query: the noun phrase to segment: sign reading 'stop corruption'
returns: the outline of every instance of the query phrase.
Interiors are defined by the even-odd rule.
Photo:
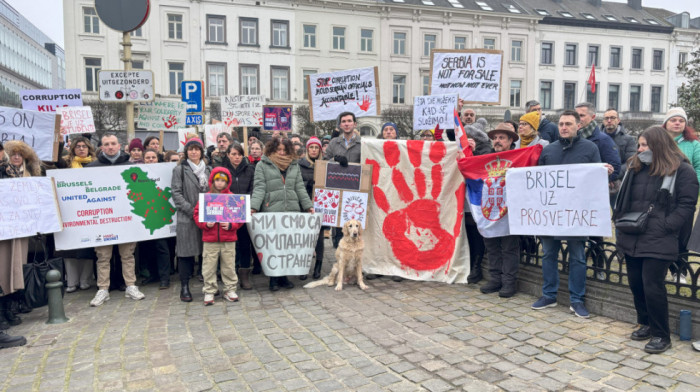
[[[502,50],[471,49],[469,50],[432,50],[431,55],[431,95],[455,93],[466,103],[489,104],[500,104],[502,70]]]
[[[380,115],[380,105],[378,81],[378,67],[365,68],[346,70],[329,73],[324,73],[309,75],[306,81],[309,93],[309,103],[312,121],[334,120],[341,112],[353,112],[356,117],[375,116]]]

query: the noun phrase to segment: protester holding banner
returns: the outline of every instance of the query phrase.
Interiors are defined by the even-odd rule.
[[[662,353],[671,347],[667,294],[664,281],[670,265],[678,258],[679,244],[678,237],[685,223],[693,218],[698,197],[699,184],[695,173],[687,158],[662,127],[655,126],[647,129],[640,135],[638,153],[632,157],[615,206],[614,220],[618,222],[628,213],[647,213],[646,226],[631,228],[618,224],[617,245],[625,255],[629,282],[640,328],[631,334],[630,339],[643,341],[651,339],[643,349],[650,354]]]
[[[313,200],[314,178],[314,167],[316,160],[321,159],[321,151],[322,147],[321,142],[317,137],[311,137],[306,144],[306,152],[305,156],[300,158],[298,162],[300,167],[303,180],[309,198]],[[315,248],[315,261],[313,275],[313,279],[319,279],[321,272],[323,260],[324,246],[324,232],[327,228],[322,225]],[[299,278],[303,280],[307,279],[307,275],[303,275]]]
[[[398,132],[398,127],[395,123],[391,122],[386,122],[388,123],[383,124],[380,132],[376,139],[381,139],[394,140],[399,139]]]
[[[157,152],[159,162],[163,162],[165,161],[163,155],[160,151],[160,141],[158,137],[154,136],[147,136],[143,144],[145,149],[151,149]]]
[[[170,150],[164,154],[163,162],[179,162],[181,159],[178,152]]]
[[[301,211],[307,211],[313,213],[313,204],[305,188],[299,164],[295,158],[293,146],[289,140],[277,138],[272,138],[265,147],[265,153],[260,162],[256,167],[253,193],[251,199],[251,212],[299,212],[301,207]],[[269,290],[276,291],[281,287],[290,289],[295,286],[284,276],[282,277],[270,277]]]
[[[176,249],[176,253],[178,260],[178,268],[181,281],[180,299],[184,302],[192,302],[192,295],[189,289],[189,281],[194,272],[195,257],[201,257],[203,248],[201,231],[193,218],[194,209],[199,199],[199,193],[208,191],[208,181],[211,170],[204,161],[205,150],[202,141],[197,136],[190,135],[185,144],[184,149],[186,155],[173,170],[172,183],[171,187],[173,200],[177,208]]]
[[[128,148],[128,152],[130,156],[129,162],[136,164],[144,163],[143,155],[144,149],[142,142],[140,138],[133,138],[129,144]]]
[[[88,139],[82,136],[80,136],[73,139],[69,149],[69,153],[66,162],[67,166],[71,168],[82,168],[96,159],[96,153],[94,148]]]
[[[515,142],[515,148],[522,148],[532,146],[538,144],[542,145],[543,147],[549,145],[548,141],[541,138],[537,131],[537,128],[540,122],[540,113],[537,111],[532,111],[521,116],[519,120],[517,131],[519,137]]]

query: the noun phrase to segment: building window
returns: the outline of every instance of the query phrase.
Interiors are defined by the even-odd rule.
[[[600,47],[596,45],[589,45],[588,47],[588,51],[587,66],[590,67],[594,65],[599,67],[599,51]]]
[[[183,20],[182,15],[176,14],[167,14],[168,22],[168,38],[175,40],[183,40]]]
[[[632,51],[632,56],[631,69],[642,69],[642,59],[643,53],[641,48],[633,48]]]
[[[144,60],[132,60],[132,69],[141,70],[145,69],[144,68]]]
[[[637,85],[631,85],[630,88],[630,105],[629,110],[633,112],[639,112],[641,105],[641,86]]]
[[[101,68],[101,59],[97,58],[84,58],[85,65],[86,85],[86,91],[95,92],[99,91],[98,84],[98,74]]]
[[[345,31],[346,31],[345,27],[333,27],[333,49],[336,50],[345,50]]]
[[[619,108],[620,89],[620,85],[612,84],[608,86],[608,107],[613,108],[617,111]]]
[[[688,54],[687,52],[679,52],[679,59],[678,63],[680,67],[681,66],[687,62]]]
[[[225,16],[213,15],[207,15],[207,24],[208,28],[207,32],[208,34],[207,39],[208,43],[226,43],[225,28]]]
[[[462,36],[455,36],[454,39],[454,49],[458,50],[465,49],[466,49],[466,37]]]
[[[258,18],[240,18],[240,45],[251,46],[258,46]]]
[[[664,51],[662,50],[653,50],[653,60],[652,69],[658,71],[662,71],[663,69],[663,61]]]
[[[143,37],[143,32],[142,27],[139,27],[139,28],[130,32],[130,36],[133,37],[139,37],[137,38]]]
[[[596,107],[598,107],[598,101],[599,83],[595,83],[595,93],[591,92],[591,90],[590,85],[586,84],[586,102],[590,102],[591,103]]]
[[[495,39],[493,38],[484,38],[483,43],[483,48],[486,49],[495,49]]]
[[[610,50],[610,68],[620,68],[621,66],[621,56],[622,48],[620,47],[613,46]]]
[[[207,63],[208,96],[220,96],[227,95],[226,88],[226,63]]]
[[[515,40],[511,42],[511,61],[514,62],[521,62],[522,60],[522,53],[523,41],[519,40]]]
[[[259,89],[259,82],[258,73],[259,69],[257,65],[240,65],[240,95],[258,95]]]
[[[577,64],[577,44],[566,44],[565,49],[565,65],[568,66],[576,66]]]
[[[181,83],[184,79],[184,63],[168,63],[169,83],[169,95],[181,95]]]
[[[361,52],[373,52],[373,30],[369,29],[361,29],[361,43],[360,48]]]
[[[286,101],[289,100],[289,67],[281,67],[271,66],[272,100],[282,100]]]
[[[566,111],[570,109],[573,110],[576,103],[576,82],[564,82],[564,98],[563,107]]]
[[[424,36],[424,56],[430,56],[431,50],[432,50],[436,47],[437,36],[433,34],[427,34],[425,35]]]
[[[393,37],[393,55],[406,55],[406,33],[400,32],[394,32]]]
[[[552,81],[540,81],[540,102],[543,109],[552,109]]]
[[[99,34],[99,18],[94,7],[83,7],[84,33],[91,34]]]
[[[303,82],[302,80],[303,88],[303,99],[306,99],[305,100],[309,98],[309,84],[307,81],[307,77],[311,75],[315,74],[319,71],[315,70],[303,70]]]
[[[662,87],[660,86],[652,86],[651,91],[651,111],[656,113],[660,113],[661,111],[661,99]]]
[[[541,45],[541,61],[540,59],[541,64],[545,65],[549,65],[553,64],[553,48],[554,44],[550,42],[542,42]]]
[[[303,25],[303,48],[316,48],[316,25]]]
[[[272,20],[271,25],[272,35],[271,46],[276,47],[289,48],[289,22],[281,20]]]
[[[393,75],[393,98],[392,102],[395,104],[404,104],[405,102],[406,79],[406,75]]]
[[[522,81],[518,80],[511,80],[510,85],[510,107],[521,107],[521,93]]]
[[[422,78],[422,94],[425,95],[429,95],[431,80],[430,75],[428,74],[423,74],[421,78]]]

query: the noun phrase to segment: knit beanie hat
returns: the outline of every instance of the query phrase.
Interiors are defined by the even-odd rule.
[[[676,108],[671,108],[666,114],[666,116],[664,120],[663,125],[665,125],[667,121],[674,117],[682,117],[687,123],[687,117],[686,113],[684,109],[680,107],[674,107]]]
[[[229,179],[226,173],[220,172],[216,172],[213,178],[214,181],[218,179],[222,179],[228,183],[229,181]]]
[[[313,136],[311,137],[310,137],[306,144],[306,146],[307,150],[309,146],[314,144],[319,146],[319,148],[322,148],[322,146],[321,142],[317,137]]]
[[[200,138],[194,135],[191,136],[193,137],[188,137],[186,140],[185,146],[184,147],[184,151],[187,151],[189,147],[194,146],[200,148],[203,152],[204,150],[203,144]]]
[[[398,127],[395,123],[391,122],[386,122],[386,123],[382,125],[381,130],[378,136],[379,139],[383,139],[383,131],[385,128],[389,126],[393,127],[398,138]]]
[[[540,122],[540,114],[537,110],[530,112],[525,114],[521,116],[519,120],[527,123],[536,131],[538,130]]]
[[[137,148],[143,151],[144,149],[142,142],[140,138],[135,138],[131,140],[128,147],[129,151],[130,151],[135,148]]]

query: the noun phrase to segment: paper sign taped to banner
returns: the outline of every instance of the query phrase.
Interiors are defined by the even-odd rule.
[[[414,130],[431,130],[436,128],[436,125],[439,125],[441,129],[447,129],[454,128],[454,111],[458,104],[458,98],[457,94],[447,94],[443,95],[438,95],[418,96],[414,97],[413,118],[413,126]]]
[[[314,211],[322,217],[322,226],[341,227],[349,220],[357,220],[361,225],[363,229],[365,228],[368,206],[368,200],[369,196],[368,192],[357,192],[353,191],[323,188],[316,187],[314,190]]]
[[[62,230],[62,222],[56,199],[56,195],[52,179],[45,177],[24,177],[3,179],[0,188],[0,234],[0,240],[28,237],[34,236],[38,233],[54,233]]]
[[[240,95],[236,96],[225,96],[221,97],[221,118],[223,123],[228,127],[242,127],[246,126],[259,127],[263,125],[263,106],[265,102],[264,96],[260,95]]]
[[[454,50],[439,49],[431,51],[431,95],[457,93],[464,103],[493,104],[500,104],[502,73],[502,64],[503,52],[499,50],[477,49]]]
[[[181,101],[161,100],[155,100],[154,102],[145,104],[138,105],[138,127],[151,130],[166,130],[179,128],[186,124],[186,103]]]
[[[352,112],[357,117],[376,116],[381,114],[378,78],[378,67],[373,67],[362,68],[309,75],[306,81],[309,93],[309,105],[311,112],[311,121],[335,120],[341,112]]]
[[[20,140],[28,144],[36,153],[40,160],[55,162],[58,156],[58,144],[61,139],[59,131],[60,127],[60,117],[53,112],[41,112],[5,107],[0,107],[0,142],[3,143],[10,140]]]
[[[509,169],[506,174],[506,188],[510,233],[517,235],[532,235],[561,237],[584,236],[597,236],[610,237],[612,234],[609,198],[608,172],[602,163],[585,164],[556,165]]]
[[[242,223],[250,221],[251,213],[249,199],[250,195],[206,193],[200,193],[199,198],[199,222],[210,223],[217,223],[221,222],[234,223]]]
[[[318,188],[314,188],[314,212],[321,216],[322,225],[334,227],[338,226],[338,215],[340,203],[340,190]]]
[[[321,225],[321,218],[318,214],[298,213],[259,213],[252,214],[251,221],[246,224],[254,247],[263,269],[265,275],[275,277],[279,276],[300,275],[308,274],[313,262],[313,256]]]
[[[92,133],[96,132],[91,107],[87,106],[78,106],[76,107],[61,107],[57,108],[56,112],[61,115],[60,124],[60,134],[63,136],[74,134]]]

